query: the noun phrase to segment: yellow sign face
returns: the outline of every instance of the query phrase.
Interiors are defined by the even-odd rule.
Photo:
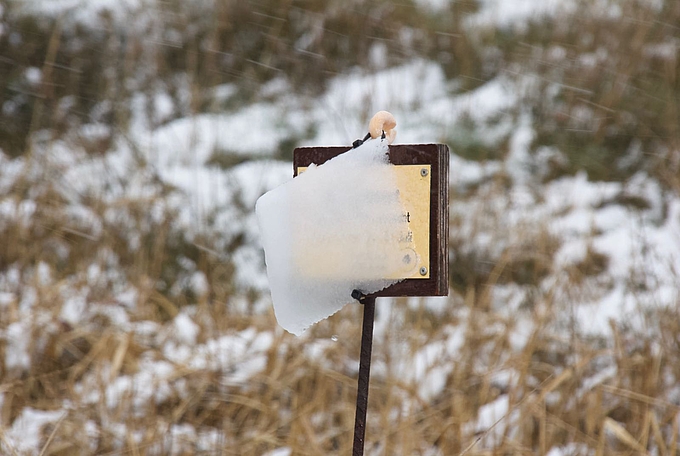
[[[385,277],[385,279],[426,279],[430,277],[430,200],[431,178],[431,164],[422,165],[395,165],[399,196],[404,212],[404,216],[408,225],[408,232],[400,242],[403,255],[404,270],[408,272],[392,277]],[[305,171],[308,167],[297,167],[297,175]]]
[[[397,183],[400,195],[400,199],[405,210],[409,229],[409,235],[415,248],[417,267],[412,270],[412,274],[406,277],[414,279],[430,277],[430,207],[431,165],[396,165]]]

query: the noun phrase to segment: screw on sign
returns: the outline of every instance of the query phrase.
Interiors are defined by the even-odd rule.
[[[441,144],[414,144],[394,145],[396,121],[390,112],[380,111],[369,122],[369,132],[350,147],[308,147],[295,149],[293,156],[294,179],[268,192],[257,201],[256,210],[264,251],[273,305],[278,323],[292,334],[299,335],[311,325],[332,315],[354,299],[364,305],[364,311],[353,454],[363,455],[376,297],[394,296],[448,296],[448,146]]]

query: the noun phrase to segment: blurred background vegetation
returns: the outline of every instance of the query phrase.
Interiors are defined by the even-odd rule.
[[[2,9],[0,87],[3,103],[0,121],[0,148],[11,157],[27,153],[29,132],[48,127],[55,136],[80,123],[101,122],[111,127],[110,135],[125,134],[135,93],[163,90],[173,97],[173,113],[159,122],[203,112],[223,112],[253,100],[265,82],[283,75],[300,94],[320,95],[329,79],[356,67],[395,66],[421,56],[440,63],[447,77],[457,81],[460,92],[472,89],[502,74],[536,75],[535,85],[526,95],[521,108],[534,116],[538,130],[532,149],[557,145],[568,159],[555,173],[571,173],[583,168],[595,179],[622,179],[641,167],[658,175],[665,184],[677,189],[678,107],[679,95],[677,37],[680,6],[672,1],[652,5],[636,1],[612,2],[606,5],[581,2],[555,17],[539,16],[520,27],[466,26],[465,17],[480,8],[475,0],[453,1],[448,7],[432,12],[411,0],[363,2],[267,1],[249,2],[149,2],[146,7],[154,14],[117,22],[104,9],[94,28],[79,20],[75,9],[56,16],[27,14],[24,2],[10,0]],[[504,149],[486,150],[481,142],[470,138],[449,137],[458,153],[470,159],[498,158]],[[209,89],[227,83],[238,84],[238,96],[222,106],[209,95]],[[107,138],[91,146],[91,153],[101,153]],[[154,104],[148,103],[149,119],[154,119]]]
[[[10,327],[22,321],[22,307],[31,288],[33,306],[52,316],[21,325],[32,337],[29,369],[0,365],[1,422],[6,431],[27,406],[50,411],[75,403],[65,424],[46,428],[41,443],[47,454],[162,454],[168,450],[158,421],[221,430],[223,454],[261,454],[286,445],[295,454],[346,454],[353,417],[354,367],[358,351],[358,312],[318,325],[303,342],[274,331],[272,346],[265,350],[266,368],[243,385],[220,385],[221,370],[173,366],[190,393],[173,392],[168,400],[136,407],[130,397],[102,416],[102,404],[85,402],[83,388],[104,391],[117,376],[134,376],[145,359],[166,359],[162,347],[177,316],[186,311],[201,329],[196,343],[205,344],[222,334],[254,328],[263,334],[276,326],[272,314],[254,310],[263,290],[238,288],[236,255],[244,245],[255,242],[247,226],[225,233],[214,220],[200,233],[185,233],[177,205],[171,203],[178,190],[149,171],[142,196],[114,193],[118,187],[131,188],[136,183],[112,177],[98,192],[72,192],[67,172],[74,162],[46,162],[45,146],[62,142],[85,154],[79,160],[106,156],[124,143],[133,150],[139,169],[146,169],[147,159],[131,138],[137,112],[142,112],[149,131],[198,114],[234,114],[249,104],[275,97],[261,88],[283,77],[287,93],[313,104],[335,78],[355,70],[380,71],[424,58],[442,68],[451,96],[468,94],[501,76],[517,82],[519,101],[483,123],[471,111],[440,137],[460,157],[481,163],[502,162],[510,156],[512,133],[528,119],[534,132],[528,148],[533,174],[544,182],[585,172],[590,181],[625,183],[641,171],[652,177],[664,195],[680,195],[680,1],[573,1],[554,14],[536,14],[521,22],[495,23],[469,20],[485,7],[482,1],[429,2],[373,0],[144,1],[142,8],[112,8],[58,7],[59,3],[6,0],[0,7],[0,201],[30,215],[0,221],[0,291],[10,295],[0,319],[2,355],[13,349]],[[396,354],[378,346],[376,358],[394,372],[374,379],[374,419],[368,434],[377,454],[462,454],[468,444],[487,435],[465,425],[487,404],[506,394],[520,417],[514,432],[504,431],[491,443],[463,454],[546,454],[551,448],[577,442],[566,454],[678,454],[678,404],[670,399],[680,364],[678,313],[668,308],[648,317],[650,326],[644,335],[612,323],[613,340],[575,338],[565,341],[550,331],[571,324],[532,310],[561,299],[584,300],[607,286],[608,257],[593,248],[567,273],[569,296],[539,292],[537,284],[552,274],[561,277],[551,261],[561,242],[537,221],[511,250],[498,255],[470,249],[463,235],[452,235],[451,302],[471,313],[452,309],[440,315],[400,300],[393,304],[405,317],[391,322],[410,346],[403,357],[445,337],[449,327],[467,324],[458,355],[440,361],[456,365],[446,380],[446,393],[420,403],[414,387],[401,380]],[[114,314],[98,313],[79,328],[60,318],[68,290],[86,289],[86,300],[115,308],[128,284],[136,290],[129,322],[154,322],[155,342],[143,342],[116,326]],[[495,315],[487,289],[497,284],[527,287],[532,293],[522,305],[535,325],[523,349],[512,351],[513,320]],[[486,203],[512,187],[511,177],[501,172],[491,175],[492,191],[455,187],[454,198],[480,198],[480,227],[505,240],[499,209]],[[286,161],[293,148],[315,135],[313,125],[281,140],[273,158]],[[583,395],[584,379],[599,373],[603,365],[616,367],[617,381]],[[332,334],[348,335],[344,345],[327,348],[324,361],[304,353],[309,340],[328,341]],[[230,170],[259,157],[220,151],[207,164]],[[479,371],[479,362],[502,365],[518,374],[515,382],[502,383]],[[641,211],[654,204],[642,196],[623,192],[606,202]],[[253,206],[237,191],[227,205],[237,219],[246,219]],[[109,423],[128,421],[146,433],[141,437],[120,436]],[[194,443],[176,445],[175,454],[201,453]],[[96,444],[83,430],[89,419],[97,425]],[[105,281],[92,281],[92,266],[107,273]],[[205,278],[206,288],[195,284],[196,271]],[[453,214],[452,227],[460,223],[461,214]],[[402,407],[407,397],[419,406]],[[74,211],[74,201],[90,212]]]

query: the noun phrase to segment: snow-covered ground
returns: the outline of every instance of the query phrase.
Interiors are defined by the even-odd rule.
[[[91,123],[55,141],[42,131],[33,135],[33,154],[12,158],[0,152],[0,231],[10,224],[29,227],[46,193],[65,201],[62,219],[71,232],[96,244],[107,235],[107,226],[125,227],[126,241],[134,250],[153,224],[169,213],[176,214],[175,227],[200,247],[201,238],[215,238],[214,255],[239,235],[245,239],[229,258],[236,266],[233,305],[236,309],[266,315],[272,308],[253,208],[259,195],[291,179],[291,164],[274,158],[277,148],[289,137],[300,137],[300,145],[347,145],[364,134],[368,118],[379,109],[389,109],[397,118],[397,143],[443,142],[456,135],[461,118],[473,118],[491,146],[509,137],[509,153],[501,160],[481,162],[464,160],[452,150],[450,174],[452,263],[474,256],[497,265],[523,255],[538,256],[549,272],[533,285],[504,281],[490,286],[489,308],[509,325],[510,349],[520,353],[538,324],[546,321],[555,339],[577,337],[610,339],[615,322],[645,334],[651,309],[677,308],[680,285],[680,196],[666,190],[643,170],[625,182],[594,182],[584,172],[543,182],[551,159],[563,159],[558,148],[529,153],[536,120],[521,111],[521,97],[530,85],[525,79],[501,76],[467,93],[458,93],[436,62],[417,58],[407,64],[373,73],[360,69],[336,77],[317,100],[296,95],[283,77],[262,87],[262,100],[223,114],[197,114],[150,128],[141,109],[134,112],[128,136],[119,138],[108,153],[98,156],[87,154],[74,139],[95,139],[106,126]],[[89,327],[106,317],[108,344],[123,357],[130,343],[149,351],[140,355],[136,373],[121,373],[121,359],[114,355],[108,370],[85,373],[75,389],[81,403],[66,403],[58,410],[22,409],[13,423],[4,423],[0,439],[1,452],[36,453],[44,443],[45,425],[57,426],[64,417],[80,407],[98,404],[103,418],[85,420],[79,431],[94,449],[101,433],[115,435],[121,448],[129,439],[142,439],[142,432],[125,424],[150,402],[160,404],[172,395],[187,399],[186,383],[176,372],[218,372],[220,386],[248,388],[248,380],[265,369],[274,341],[284,353],[290,343],[279,328],[249,328],[217,333],[197,304],[184,306],[165,326],[134,313],[142,296],[151,292],[136,286],[120,274],[118,254],[103,246],[87,269],[73,272],[70,280],[55,283],[52,267],[45,262],[23,271],[10,264],[0,274],[0,337],[4,342],[4,371],[8,382],[20,378],[35,362],[36,346],[45,346],[61,324]],[[407,341],[389,334],[396,321],[403,321],[403,307],[380,302],[375,338],[382,356],[375,361],[374,379],[396,374],[415,388],[417,401],[433,401],[444,392],[473,313],[462,296],[452,291],[449,298],[411,299],[406,308],[425,308],[436,315],[455,309],[459,324],[447,328],[415,350]],[[501,394],[463,428],[467,436],[491,430],[478,445],[493,446],[518,419],[507,394]],[[150,453],[214,450],[225,443],[219,433],[184,425],[159,423],[166,437]],[[559,14],[557,2],[514,2],[509,16],[493,6],[510,3],[488,1],[470,21],[475,24],[514,25],[535,14]],[[198,301],[207,294],[206,276],[188,261],[182,284],[167,284],[191,288]],[[337,350],[337,338],[319,339],[306,335],[305,354],[323,365],[327,351]],[[518,380],[512,368],[496,369],[482,356],[478,367],[492,373],[502,391]],[[35,305],[46,288],[59,289],[59,314]],[[126,199],[155,201],[139,221],[120,203]],[[601,260],[601,269],[582,276],[577,288],[571,275],[594,255]],[[35,2],[45,14],[81,6],[81,2]],[[227,169],[214,165],[211,159],[222,152],[248,159]],[[550,456],[589,453],[576,443],[550,449]],[[101,288],[109,289],[114,305],[88,298]],[[103,212],[87,206],[88,196],[95,195],[108,205]],[[592,383],[601,383],[617,373],[611,362]],[[20,200],[10,191],[27,180],[32,186]],[[237,86],[221,86],[218,91],[225,99],[237,95]],[[116,2],[115,12],[135,7],[136,2]],[[54,254],[68,259],[68,246],[56,245]],[[291,450],[282,447],[269,455],[286,456]],[[482,331],[506,331],[495,322]],[[436,11],[443,2],[423,2]],[[259,292],[255,302],[247,303],[252,290]],[[165,94],[158,93],[156,103],[162,107]],[[550,247],[535,248],[546,239]],[[383,356],[398,360],[387,365]]]

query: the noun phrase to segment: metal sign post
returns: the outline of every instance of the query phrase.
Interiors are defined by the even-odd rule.
[[[404,203],[409,230],[417,250],[414,256],[419,262],[411,273],[398,282],[378,292],[366,295],[359,290],[354,290],[351,297],[364,305],[362,334],[353,448],[353,456],[362,456],[364,451],[375,306],[375,298],[380,297],[421,296],[448,296],[448,193],[449,147],[442,144],[417,144],[413,145],[393,145],[389,147],[389,160],[396,167],[400,197]],[[346,151],[347,147],[308,147],[294,149],[293,169],[294,177],[312,164],[320,165]]]
[[[355,420],[353,447],[353,456],[362,456],[364,451],[366,421],[367,413],[369,385],[372,345],[374,324],[375,306],[375,297],[367,297],[357,290],[353,290],[352,297],[364,305],[360,359]]]

